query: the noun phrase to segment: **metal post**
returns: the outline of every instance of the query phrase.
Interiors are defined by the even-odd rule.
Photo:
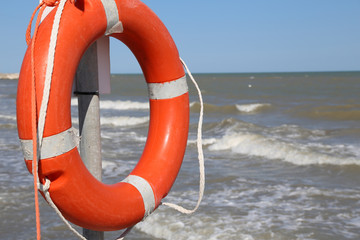
[[[80,62],[76,75],[76,85],[75,92],[78,96],[79,125],[81,138],[80,145],[80,154],[83,161],[89,170],[100,182],[102,177],[101,154],[100,125],[99,96],[98,69],[97,54],[97,42],[95,42],[85,53]],[[95,231],[86,229],[83,229],[83,236],[90,240],[104,240],[104,232]]]

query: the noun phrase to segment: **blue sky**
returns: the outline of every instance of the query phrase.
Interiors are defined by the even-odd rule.
[[[156,13],[165,24],[176,42],[181,56],[187,63],[193,72],[271,72],[294,71],[349,71],[360,70],[360,0],[225,0],[221,1],[217,0],[200,1],[192,0],[173,1],[143,0],[147,5]],[[21,1],[5,1],[1,4],[0,15],[0,72],[18,72],[26,49],[25,37],[25,31],[31,15],[38,2],[37,0],[25,0]],[[127,73],[140,72],[138,65],[129,50],[120,42],[111,40],[111,73]]]

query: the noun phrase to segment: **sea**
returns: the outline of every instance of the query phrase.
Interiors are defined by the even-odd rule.
[[[360,72],[301,72],[297,73],[254,73],[194,74],[202,92],[204,101],[203,144],[206,173],[206,186],[203,200],[197,212],[191,215],[186,215],[162,205],[146,219],[135,226],[125,239],[208,240],[287,240],[291,239],[322,240],[360,239]],[[141,155],[146,140],[149,121],[149,108],[146,84],[141,74],[113,74],[111,78],[112,94],[100,95],[103,181],[109,184],[119,182],[131,172]],[[36,238],[33,181],[25,166],[17,134],[16,115],[16,94],[18,80],[1,79],[0,87],[0,239],[30,240]],[[196,89],[188,79],[190,98],[190,129],[187,148],[181,170],[175,183],[165,200],[189,208],[194,208],[198,197],[199,181],[199,170],[197,156],[196,137],[200,106]],[[42,239],[62,240],[67,239],[76,239],[46,202],[40,198]],[[74,96],[71,103],[74,128],[78,128],[77,111],[77,100]],[[105,239],[116,239],[122,232],[105,232]]]

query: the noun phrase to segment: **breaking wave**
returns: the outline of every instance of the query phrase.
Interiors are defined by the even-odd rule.
[[[312,130],[305,129],[291,125],[285,125],[281,127],[267,128],[229,120],[227,123],[221,123],[222,126],[227,125],[226,129],[219,138],[213,139],[212,143],[207,146],[210,151],[230,151],[234,153],[273,160],[279,160],[298,165],[325,164],[336,165],[360,165],[360,156],[355,145],[349,145],[339,144],[331,145],[323,143],[319,143],[316,139],[326,138],[326,131]],[[284,134],[285,129],[289,129],[287,134]]]
[[[149,117],[134,117],[125,116],[121,117],[101,117],[101,121],[100,119],[101,125],[110,125],[118,127],[133,126],[146,123],[149,121]]]
[[[100,100],[100,108],[102,109],[121,110],[144,110],[149,109],[149,103],[147,102],[141,102],[126,100],[125,101],[119,100],[114,101],[108,100]],[[72,98],[71,101],[71,105],[73,106],[77,106],[78,104],[78,102],[76,98]]]
[[[255,103],[251,104],[241,104],[243,105],[237,104],[236,107],[240,112],[245,113],[251,114],[260,112],[264,110],[268,110],[272,105],[267,103]]]

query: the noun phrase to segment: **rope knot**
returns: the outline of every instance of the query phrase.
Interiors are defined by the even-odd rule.
[[[50,188],[51,181],[50,180],[46,178],[45,180],[45,184],[38,183],[38,189],[44,193],[46,193]]]
[[[53,7],[58,5],[60,1],[61,0],[44,0],[41,2],[47,6],[52,7]]]

